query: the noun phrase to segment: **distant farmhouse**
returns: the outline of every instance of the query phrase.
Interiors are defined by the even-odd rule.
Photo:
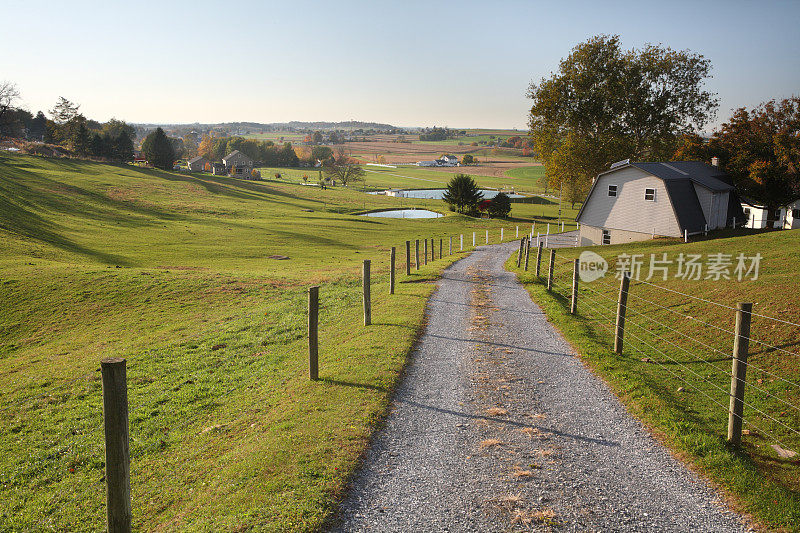
[[[232,176],[246,179],[250,178],[253,167],[253,160],[238,150],[235,150],[223,158],[223,163],[227,173],[231,174]]]
[[[650,162],[634,163],[627,160],[613,164],[611,169],[597,177],[577,217],[580,227],[580,245],[613,244],[646,240],[659,236],[682,237],[684,232],[693,235],[728,226],[737,218],[740,226],[745,220],[740,201],[730,178],[716,166],[694,161],[672,162]]]
[[[440,158],[435,160],[423,161],[416,162],[417,166],[426,167],[450,167],[459,166],[459,162],[457,157],[453,155],[444,155]]]
[[[197,172],[205,170],[205,166],[208,162],[204,157],[199,156],[188,160],[187,164],[189,172]]]
[[[767,227],[767,223],[769,211],[766,206],[747,197],[741,197],[741,203],[746,221],[745,228],[763,229]],[[779,208],[773,214],[773,220],[772,227],[776,229],[795,229],[800,228],[800,199],[797,199]]]

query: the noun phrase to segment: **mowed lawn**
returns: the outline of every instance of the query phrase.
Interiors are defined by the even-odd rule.
[[[577,317],[569,315],[573,262],[584,248],[557,251],[554,291],[549,293],[531,271],[518,274],[551,319],[581,352],[585,361],[614,388],[633,413],[653,429],[655,434],[736,498],[736,505],[776,530],[800,531],[800,325],[800,290],[797,283],[800,261],[800,231],[754,233],[750,230],[727,230],[715,238],[686,243],[668,239],[590,248],[608,261],[611,271],[606,277],[580,285]],[[740,450],[726,443],[736,307],[739,302],[753,303],[744,415],[744,433]],[[614,278],[617,257],[642,261],[641,281],[632,280],[627,307],[624,352],[619,356],[613,353],[613,327],[620,282]],[[704,266],[699,280],[677,277],[679,257],[699,255]],[[757,280],[744,271],[741,282],[736,270],[739,253],[748,259],[761,253]],[[719,277],[705,266],[714,254],[726,254],[730,263]],[[668,268],[666,281],[662,270],[655,269],[648,282],[652,254]],[[506,267],[519,271],[512,259]],[[779,449],[790,451],[782,456]]]
[[[430,220],[376,219],[352,215],[363,210],[397,206],[396,200],[340,188],[324,190],[281,181],[255,182],[79,161],[0,154],[0,439],[0,530],[105,530],[104,452],[99,361],[106,357],[124,357],[128,360],[133,515],[135,529],[173,531],[312,531],[330,517],[368,439],[386,409],[389,396],[424,321],[424,308],[437,273],[457,255],[443,258],[405,276],[405,240],[442,237],[446,255],[449,236],[464,234],[467,247],[472,244],[468,233],[488,230],[496,243],[502,226],[507,240],[514,237],[515,226],[535,220],[533,208],[553,210],[552,204],[520,206],[520,218],[508,221],[478,220],[456,215]],[[320,285],[320,382],[307,380],[306,307],[308,286]],[[362,326],[360,272],[363,259],[372,260],[373,326]],[[397,246],[398,294],[388,296],[388,259],[390,247]],[[417,202],[443,211],[442,202]]]

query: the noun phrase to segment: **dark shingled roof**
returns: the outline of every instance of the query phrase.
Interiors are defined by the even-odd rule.
[[[681,230],[687,230],[692,233],[703,231],[706,223],[705,217],[694,187],[691,181],[687,179],[668,179],[663,181],[673,206]]]
[[[730,177],[718,168],[702,162],[690,161],[679,161],[675,162],[654,162],[632,163],[629,164],[664,180],[691,180],[715,192],[734,190]]]
[[[200,155],[189,160],[188,163],[194,163],[205,159],[202,157]]]

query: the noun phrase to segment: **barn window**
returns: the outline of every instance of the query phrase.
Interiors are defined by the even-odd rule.
[[[605,230],[602,230],[602,243],[603,245],[607,245],[611,244],[611,237],[610,232],[611,231],[603,229]]]
[[[792,218],[795,219],[800,218],[800,209],[793,209],[792,212]]]
[[[646,201],[655,201],[655,196],[656,192],[654,188],[646,188],[645,191],[645,197],[644,197]]]
[[[608,188],[608,196],[611,197],[616,197],[617,195],[617,185],[609,185]]]

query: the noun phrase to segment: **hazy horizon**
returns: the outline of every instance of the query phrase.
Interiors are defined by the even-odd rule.
[[[114,117],[135,123],[172,124],[251,122],[263,123],[359,121],[385,123],[403,127],[448,126],[454,128],[525,129],[530,101],[524,96],[529,83],[548,76],[575,45],[597,34],[620,34],[624,49],[656,43],[705,55],[715,66],[707,86],[721,99],[717,119],[707,130],[728,119],[733,109],[800,93],[800,3],[785,1],[761,2],[672,2],[667,5],[646,6],[631,2],[611,2],[604,6],[565,1],[557,5],[511,1],[488,5],[475,2],[405,2],[396,6],[353,1],[334,4],[307,2],[273,5],[250,2],[227,3],[222,8],[210,2],[140,3],[135,9],[84,2],[58,3],[43,11],[41,5],[14,1],[3,10],[10,23],[0,41],[7,53],[0,57],[0,77],[16,83],[22,95],[21,106],[33,112],[49,110],[60,95],[76,102],[87,117],[103,121]]]

